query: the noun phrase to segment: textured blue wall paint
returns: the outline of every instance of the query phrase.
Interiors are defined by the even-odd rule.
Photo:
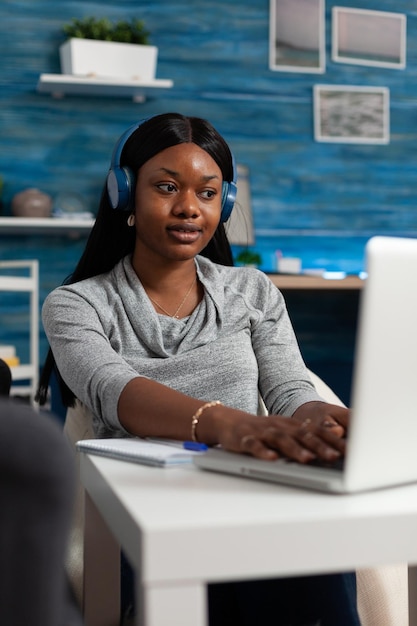
[[[363,244],[374,233],[417,235],[417,153],[416,146],[417,126],[417,8],[415,0],[360,0],[343,2],[343,6],[401,12],[407,15],[407,66],[405,71],[334,63],[330,60],[331,7],[339,2],[326,1],[326,73],[321,75],[274,72],[268,69],[269,4],[267,0],[212,1],[202,0],[99,1],[3,1],[0,5],[0,105],[0,172],[5,180],[5,213],[10,212],[10,200],[16,192],[33,185],[54,196],[63,191],[78,190],[91,210],[95,211],[114,141],[128,125],[149,115],[170,110],[207,117],[229,141],[237,160],[250,168],[257,247],[263,255],[266,270],[273,266],[275,249],[302,257],[304,267],[321,267],[356,272],[363,268]],[[69,97],[59,101],[35,92],[39,74],[59,72],[58,47],[62,40],[61,25],[70,19],[87,15],[106,16],[119,20],[132,16],[142,17],[152,34],[151,42],[159,47],[158,78],[173,78],[175,87],[140,106],[127,99]],[[315,143],[313,137],[312,88],[315,83],[387,86],[391,93],[391,143],[386,146],[371,146]],[[41,299],[70,272],[82,250],[82,242],[53,237],[7,238],[0,234],[0,258],[39,258],[41,270]]]

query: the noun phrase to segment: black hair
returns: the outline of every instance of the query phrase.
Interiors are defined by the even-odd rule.
[[[224,181],[233,181],[233,158],[228,144],[212,125],[202,118],[185,116],[177,113],[165,113],[148,119],[139,125],[126,140],[120,158],[120,166],[129,168],[135,177],[140,167],[150,159],[167,148],[184,143],[194,143],[208,153],[220,168]],[[133,253],[135,242],[135,230],[128,226],[126,211],[111,209],[106,185],[104,185],[96,219],[87,241],[82,255],[72,274],[66,279],[65,284],[71,284],[109,271],[125,256]],[[50,377],[54,371],[59,383],[63,404],[68,407],[74,405],[75,396],[63,380],[57,368],[51,348],[49,348],[40,379],[36,399],[42,405],[46,402]],[[229,266],[233,265],[233,256],[222,221],[220,222],[213,237],[201,254],[214,262]]]

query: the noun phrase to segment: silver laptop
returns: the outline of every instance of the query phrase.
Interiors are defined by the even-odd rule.
[[[373,237],[368,242],[365,250],[368,276],[361,294],[356,344],[352,394],[352,415],[348,438],[347,454],[342,468],[319,467],[280,460],[269,462],[215,448],[195,457],[194,462],[199,468],[324,491],[351,493],[417,481],[417,239],[390,237]]]

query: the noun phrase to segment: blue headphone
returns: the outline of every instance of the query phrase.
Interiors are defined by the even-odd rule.
[[[123,133],[119,139],[113,151],[110,168],[107,177],[107,191],[110,204],[113,209],[118,210],[127,211],[132,210],[133,206],[135,185],[135,176],[130,168],[121,166],[120,161],[122,152],[125,145],[130,136],[140,127],[143,121],[132,126]],[[237,190],[237,171],[233,154],[232,155],[233,179],[231,182],[223,182],[222,187],[222,200],[221,221],[226,222],[230,216],[235,202]]]

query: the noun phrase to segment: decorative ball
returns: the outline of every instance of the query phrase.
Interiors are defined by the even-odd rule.
[[[17,217],[36,217],[43,218],[51,216],[52,206],[53,205],[51,196],[35,188],[30,188],[18,193],[13,197],[11,206],[13,215]]]

